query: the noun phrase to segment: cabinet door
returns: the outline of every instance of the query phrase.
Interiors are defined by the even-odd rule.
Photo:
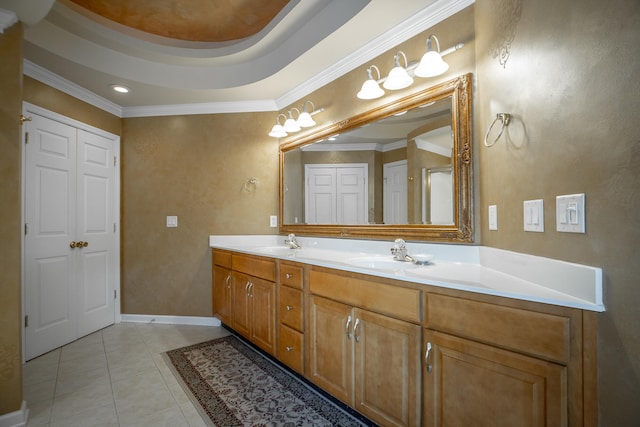
[[[213,314],[217,316],[222,322],[231,325],[231,310],[231,271],[227,268],[214,265],[213,270],[212,297]]]
[[[424,426],[458,426],[465,425],[498,427],[533,426],[567,426],[567,387],[566,368],[553,363],[425,329],[424,415]],[[430,347],[428,358],[425,350]]]
[[[419,400],[421,385],[420,377],[421,373],[421,326],[398,320],[360,309],[354,309],[355,323],[353,332],[355,344],[355,409],[382,425],[397,426],[419,426],[420,416]]]
[[[313,382],[335,397],[352,406],[353,398],[353,348],[350,331],[353,326],[353,319],[350,306],[312,295],[309,299],[309,325],[307,334],[309,361],[307,365],[307,377]]]
[[[231,312],[233,329],[245,337],[249,338],[250,334],[250,314],[249,293],[248,289],[251,283],[251,277],[241,273],[233,272],[231,281],[232,293],[232,308]]]
[[[271,354],[275,354],[275,283],[262,279],[251,277],[249,289],[250,309],[250,340],[264,350]]]

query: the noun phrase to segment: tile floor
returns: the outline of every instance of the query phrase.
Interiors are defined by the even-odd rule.
[[[228,335],[228,331],[221,327],[128,323],[118,323],[25,363],[23,371],[23,393],[29,409],[28,426],[72,427],[133,426],[140,427],[151,426],[192,427],[205,425],[200,416],[170,371],[162,356],[162,352]]]

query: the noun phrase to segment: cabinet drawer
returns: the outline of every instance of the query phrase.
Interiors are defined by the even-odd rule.
[[[300,266],[288,264],[281,262],[279,272],[279,283],[302,290],[303,288],[303,268]]]
[[[309,289],[311,293],[346,303],[351,305],[389,315],[396,318],[420,324],[422,320],[421,311],[421,292],[418,290],[380,283],[357,278],[339,275],[326,272],[311,270],[309,278]]]
[[[278,350],[277,356],[280,361],[301,374],[304,372],[303,364],[304,356],[303,350],[304,338],[303,334],[284,325],[279,325]]]
[[[270,281],[275,282],[275,260],[259,257],[255,257],[247,255],[235,254],[232,255],[232,270],[240,272],[256,277],[262,278]]]
[[[218,265],[230,269],[232,264],[231,260],[232,256],[230,252],[214,249],[212,251],[212,261],[213,265]]]
[[[279,313],[280,317],[279,319],[280,323],[287,325],[299,331],[303,331],[303,295],[301,291],[283,286],[279,286]]]
[[[427,294],[426,327],[432,329],[517,351],[557,362],[568,363],[570,358],[570,327],[571,319],[567,317],[537,312],[447,296]]]

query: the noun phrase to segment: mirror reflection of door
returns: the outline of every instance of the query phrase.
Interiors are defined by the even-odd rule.
[[[425,184],[423,192],[423,219],[425,224],[453,224],[453,194],[452,190],[453,179],[451,166],[441,168],[433,168],[425,171]]]
[[[404,224],[408,222],[407,181],[407,160],[402,160],[394,162],[385,163],[383,167],[384,184],[383,191],[383,222],[386,224]]]
[[[305,164],[305,223],[310,224],[367,224],[368,193],[367,188],[368,164]]]

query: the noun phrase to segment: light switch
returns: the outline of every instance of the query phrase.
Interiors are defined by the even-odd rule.
[[[166,219],[166,227],[177,227],[178,225],[178,220],[177,216],[167,216]]]
[[[543,199],[524,201],[523,206],[524,228],[525,231],[540,232],[544,232],[544,206]]]
[[[495,205],[491,205],[488,207],[489,223],[489,230],[496,230],[498,229],[497,220],[497,206]]]
[[[277,227],[278,225],[278,223],[277,216],[273,215],[271,216],[270,217],[270,227]]]
[[[584,192],[579,194],[556,196],[556,227],[558,232],[585,233],[586,228],[585,221],[585,196]]]

